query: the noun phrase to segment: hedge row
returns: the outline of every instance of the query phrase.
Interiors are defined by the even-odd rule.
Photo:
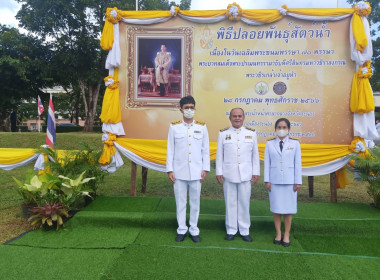
[[[56,126],[56,133],[60,133],[77,132],[81,132],[83,131],[83,127],[79,126]],[[19,126],[17,127],[18,129],[21,128],[21,132],[28,132],[28,126],[22,125],[24,126]],[[94,132],[102,132],[102,127],[100,126],[94,126],[93,129]],[[42,132],[46,132],[46,125],[42,125]]]

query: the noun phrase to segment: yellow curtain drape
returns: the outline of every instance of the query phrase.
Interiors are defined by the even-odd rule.
[[[103,50],[111,50],[113,45],[114,37],[114,28],[112,23],[106,20],[103,29],[100,42],[100,45]]]
[[[366,36],[364,27],[362,19],[358,14],[354,13],[352,17],[352,30],[356,43],[356,49],[360,51],[361,52],[363,52],[365,47],[368,45],[368,40]]]
[[[356,45],[356,49],[360,51],[361,52],[363,52],[365,47],[368,45],[368,41],[371,38],[367,38],[366,35],[362,17],[367,17],[371,12],[371,7],[369,2],[365,2],[366,5],[368,5],[368,8],[360,9],[356,3],[353,9],[354,13],[352,19],[352,31],[355,39]]]
[[[301,144],[302,158],[302,167],[311,167],[327,163],[343,157],[353,152],[350,148],[350,145],[308,144]],[[164,165],[166,164],[166,156],[167,140],[136,139],[122,138],[117,138],[115,142],[147,161]],[[216,156],[217,142],[210,142],[210,156],[211,160],[215,160]],[[264,161],[265,144],[260,144],[258,145],[260,160]]]
[[[119,22],[122,18],[127,19],[142,19],[163,18],[172,17],[170,11],[121,11],[116,8],[107,8],[105,25],[104,26],[100,42],[102,49],[107,50],[112,49],[114,35],[113,32],[113,23]],[[353,29],[357,43],[357,46],[364,49],[366,37],[364,31],[364,27],[361,19],[359,15],[355,13],[355,8],[321,9],[289,9],[285,6],[284,6],[288,12],[301,15],[316,16],[322,17],[327,16],[335,17],[350,14],[354,14],[355,16],[355,21],[353,25]],[[262,23],[271,23],[279,20],[284,16],[276,9],[260,9],[256,10],[250,9],[240,9],[241,16]],[[183,11],[176,7],[176,12],[174,16],[178,14],[190,17],[212,18],[228,14],[228,9],[222,10],[197,10]],[[110,14],[112,10],[117,10],[117,17],[115,18]]]
[[[112,47],[114,39],[114,29],[113,24],[119,22],[122,18],[121,11],[120,11],[115,7],[113,8],[107,8],[106,13],[106,17],[105,24],[103,28],[103,31],[101,35],[100,45],[103,50],[108,50],[112,49]],[[116,18],[110,13],[114,10],[117,12]]]
[[[33,156],[40,151],[38,149],[26,148],[0,148],[0,165],[7,165],[16,164],[28,159],[29,158]],[[71,154],[77,151],[73,150],[56,150],[58,158],[62,159],[66,157],[71,157]],[[45,161],[45,163],[48,159],[47,155],[44,154]]]
[[[190,17],[200,17],[204,18],[217,17],[223,15],[225,15],[225,10],[185,10],[181,10],[179,13],[179,14]]]
[[[117,123],[121,122],[121,113],[119,95],[119,87],[118,72],[118,68],[114,68],[114,76],[109,76],[104,79],[106,83],[110,78],[114,80],[114,84],[107,86],[105,94],[103,100],[102,109],[101,113],[100,118],[103,123]]]
[[[51,174],[51,170],[50,166],[48,166],[46,165],[44,169],[45,170],[40,170],[38,171],[38,175],[41,175],[46,173]],[[47,154],[45,153],[43,153],[44,159],[44,163],[45,163],[49,162],[49,158]]]
[[[252,20],[263,23],[271,23],[279,20],[284,16],[276,9],[261,9],[259,10],[243,10],[242,15],[242,16],[251,20]]]
[[[288,12],[301,15],[315,16],[326,17],[336,17],[354,13],[354,9],[352,8],[297,8],[293,9],[287,9]]]
[[[122,18],[131,19],[146,19],[153,18],[170,17],[172,16],[170,12],[171,11],[120,11],[120,16],[121,14]]]
[[[355,73],[353,77],[351,89],[350,106],[351,112],[356,113],[367,113],[375,109],[375,105],[371,86],[368,79],[372,76],[372,72],[369,60],[363,66],[359,68],[358,72]],[[366,73],[363,73],[363,69],[367,69]]]
[[[101,165],[106,165],[110,164],[111,160],[111,156],[115,154],[116,150],[116,149],[114,146],[114,141],[116,141],[116,135],[110,133],[106,133],[108,134],[108,139],[104,141],[102,141],[104,145],[102,154],[101,155],[98,161]]]
[[[15,164],[23,161],[35,155],[37,151],[37,149],[27,149],[7,148],[0,148],[0,164],[5,165]]]

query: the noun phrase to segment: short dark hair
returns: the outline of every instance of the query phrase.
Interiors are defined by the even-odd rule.
[[[195,107],[195,101],[193,97],[189,95],[187,96],[186,96],[180,99],[180,105],[181,109],[185,104],[194,104]]]
[[[290,130],[290,125],[291,127],[290,122],[288,119],[285,118],[281,118],[277,120],[275,124],[275,130],[279,122],[284,121],[287,125]]]

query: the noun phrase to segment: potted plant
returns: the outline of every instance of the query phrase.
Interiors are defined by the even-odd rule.
[[[76,177],[85,172],[87,176],[95,179],[87,182],[86,186],[92,198],[95,198],[97,195],[97,188],[98,184],[102,182],[104,178],[108,173],[107,171],[101,170],[100,165],[98,162],[102,152],[101,150],[96,150],[92,148],[86,143],[82,142],[80,145],[80,149],[76,151],[72,151],[64,156],[60,155],[57,151],[49,148],[42,148],[41,152],[46,153],[54,161],[49,161],[47,164],[53,174],[72,178]]]
[[[368,149],[370,153],[364,156],[358,155],[351,156],[351,159],[355,160],[354,170],[360,175],[361,180],[369,182],[368,189],[368,193],[373,199],[375,208],[380,208],[380,146],[375,146],[374,148]]]
[[[23,197],[23,202],[21,206],[23,211],[23,216],[27,218],[31,215],[31,209],[36,206],[40,205],[42,200],[44,196],[48,193],[49,189],[57,189],[56,183],[57,181],[55,177],[48,174],[44,174],[39,176],[34,174],[35,173],[31,170],[27,172],[25,183],[23,183],[19,180],[13,176],[14,181],[18,184],[17,192]]]
[[[91,190],[90,189],[86,187],[86,183],[91,182],[89,181],[95,180],[95,177],[87,178],[83,178],[83,177],[86,172],[87,171],[83,171],[76,179],[71,179],[71,178],[60,175],[58,177],[63,180],[61,184],[61,189],[64,194],[64,199],[63,203],[72,207],[76,207],[78,206],[78,202],[80,202],[81,198],[87,198],[92,199],[91,195],[90,194]]]
[[[54,226],[57,229],[64,225],[64,217],[68,218],[70,215],[69,211],[77,211],[77,209],[83,205],[84,197],[91,197],[87,183],[95,179],[94,177],[90,178],[84,178],[86,171],[83,171],[80,175],[73,179],[72,178],[60,175],[58,176],[46,173],[42,175],[35,175],[31,172],[28,173],[25,183],[20,182],[18,179],[14,178],[18,185],[19,186],[18,191],[24,198],[24,200],[32,204],[30,212],[32,213],[28,220],[35,228],[42,227],[46,228]]]
[[[61,225],[64,227],[64,217],[68,218],[69,216],[68,212],[69,208],[68,206],[65,206],[60,203],[56,203],[52,205],[47,204],[43,206],[39,206],[35,207],[31,210],[34,214],[27,220],[36,228],[43,227],[47,230],[49,230],[55,226],[58,231]]]

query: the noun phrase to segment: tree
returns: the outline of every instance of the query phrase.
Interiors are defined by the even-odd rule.
[[[37,101],[37,96],[42,93],[39,89],[50,84],[51,80],[48,74],[47,67],[47,62],[50,58],[50,52],[46,45],[43,44],[40,39],[28,35],[20,34],[18,30],[4,25],[0,25],[0,90],[0,120],[2,125],[5,118],[9,115],[13,108],[17,108],[24,100],[30,101],[33,100]],[[34,118],[37,114],[37,108],[36,106]]]
[[[16,16],[20,21],[21,26],[42,39],[49,44],[52,52],[51,69],[55,83],[67,87],[78,88],[82,97],[86,116],[85,131],[92,131],[97,104],[103,79],[107,74],[104,66],[107,53],[101,50],[99,43],[100,35],[102,29],[105,11],[108,6],[116,6],[126,9],[130,9],[135,7],[135,1],[131,0],[127,1],[85,0],[16,0],[23,5]]]
[[[140,0],[139,3],[139,10],[169,10],[171,6],[177,6],[176,2],[172,1],[170,2],[166,0]],[[191,0],[181,0],[179,6],[181,10],[189,10],[191,5]]]
[[[92,131],[98,103],[99,95],[103,94],[104,90],[101,91],[104,77],[108,74],[104,68],[107,52],[101,50],[99,41],[104,21],[104,16],[107,7],[117,7],[122,10],[135,10],[136,0],[118,1],[96,0],[16,0],[23,5],[17,15],[20,25],[40,38],[47,44],[49,44],[52,55],[50,66],[51,74],[54,78],[54,82],[67,88],[78,88],[82,97],[86,118],[84,131]],[[154,10],[159,9],[170,9],[169,1],[161,0],[157,1],[145,0],[140,2],[142,7]],[[183,9],[190,8],[190,0],[182,0]]]
[[[380,18],[380,2],[377,0],[369,0],[371,7],[371,13],[368,17],[368,19],[372,28],[371,33],[373,42],[373,56],[372,61],[373,75],[370,81],[373,91],[380,91],[380,34],[380,24],[379,26]],[[352,4],[358,2],[353,0],[348,0],[348,2]]]

